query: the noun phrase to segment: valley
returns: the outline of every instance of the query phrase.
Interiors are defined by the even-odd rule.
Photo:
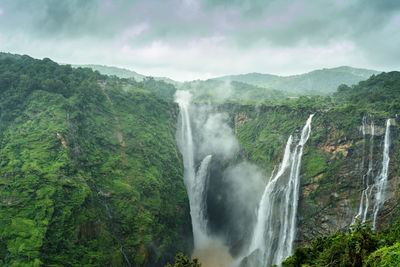
[[[210,80],[186,87],[148,78],[141,80],[103,75],[88,68],[73,68],[68,65],[60,65],[48,59],[38,60],[30,57],[1,53],[0,58],[0,220],[0,263],[6,266],[63,266],[67,261],[69,266],[164,266],[180,252],[200,259],[202,266],[258,266],[301,261],[300,252],[306,255],[318,238],[335,235],[346,240],[346,231],[359,222],[386,241],[373,245],[363,259],[377,262],[383,260],[372,253],[379,249],[389,249],[396,254],[399,240],[396,234],[386,229],[399,221],[399,154],[400,72],[392,72],[375,75],[355,85],[340,85],[335,93],[324,96],[308,96],[288,97],[286,92],[265,90],[262,98],[240,91],[255,85],[242,85],[241,90],[225,80],[221,88]],[[308,263],[323,264],[323,257],[313,252]],[[202,98],[202,89],[215,93]]]

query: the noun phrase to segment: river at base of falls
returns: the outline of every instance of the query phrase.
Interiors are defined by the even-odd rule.
[[[192,258],[197,258],[201,264],[202,267],[230,267],[234,266],[234,260],[229,252],[229,248],[220,241],[219,240],[210,238],[205,245],[195,249],[193,253]]]

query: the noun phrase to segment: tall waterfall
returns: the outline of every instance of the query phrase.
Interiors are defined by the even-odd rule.
[[[368,168],[367,172],[362,176],[362,184],[364,188],[361,196],[359,209],[356,218],[364,223],[366,220],[369,207],[369,202],[371,197],[373,186],[371,182],[373,183],[372,179],[373,171],[373,157],[374,139],[375,131],[374,124],[375,123],[371,122],[370,127],[369,157]],[[366,117],[364,116],[362,120],[362,130],[363,138],[365,141],[366,133]],[[364,165],[364,159],[361,165]],[[355,220],[351,223],[354,224]]]
[[[179,105],[180,109],[181,125],[181,130],[180,135],[178,138],[178,143],[180,150],[183,155],[184,169],[184,180],[188,195],[192,222],[193,234],[195,248],[201,246],[207,238],[207,222],[205,218],[206,203],[207,169],[212,157],[209,155],[204,158],[196,174],[194,159],[194,146],[191,125],[189,107],[191,96],[189,92],[183,91],[178,91],[176,101]]]
[[[379,210],[385,202],[384,195],[385,190],[389,171],[389,163],[390,159],[389,155],[390,141],[390,128],[391,124],[389,118],[386,123],[386,127],[384,141],[384,146],[382,163],[382,167],[381,171],[375,180],[376,192],[375,196],[375,200],[373,208],[373,227],[375,230],[376,224],[376,220]]]
[[[373,202],[373,208],[372,212],[373,220],[372,225],[375,230],[376,225],[376,221],[377,215],[385,200],[384,199],[383,195],[385,191],[388,175],[389,169],[389,165],[390,157],[389,159],[390,137],[390,128],[391,124],[389,118],[386,123],[382,161],[382,166],[380,172],[374,178],[374,165],[373,161],[374,149],[374,142],[375,128],[373,122],[371,122],[370,129],[370,140],[369,159],[368,168],[367,172],[363,175],[362,179],[362,183],[364,188],[361,195],[360,204],[358,212],[356,216],[357,219],[364,223],[368,218],[368,212],[370,208],[370,202],[374,201]],[[365,129],[365,122],[363,117],[363,129]],[[365,140],[365,130],[363,130],[363,136]],[[374,198],[371,197],[375,191]],[[355,220],[351,223],[354,224]]]
[[[270,179],[266,186],[260,202],[257,214],[257,220],[250,246],[248,251],[248,255],[257,255],[256,264],[260,264],[268,266],[272,264],[279,264],[292,253],[293,247],[293,243],[296,233],[296,221],[299,193],[301,160],[305,143],[307,142],[311,132],[311,123],[313,115],[310,115],[301,133],[300,140],[296,143],[292,135],[288,138],[282,162],[276,175]]]

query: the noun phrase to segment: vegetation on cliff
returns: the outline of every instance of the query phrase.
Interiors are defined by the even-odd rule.
[[[338,232],[326,237],[319,237],[313,240],[310,246],[296,248],[292,256],[285,260],[281,265],[285,267],[310,266],[397,266],[400,262],[400,224],[397,223],[384,231],[378,233],[374,233],[369,225],[358,222],[355,225],[351,226],[348,232]]]
[[[369,146],[373,145],[374,153],[372,157],[374,168],[379,168],[382,151],[383,136],[386,120],[392,117],[394,125],[398,123],[397,116],[400,112],[400,72],[391,72],[378,75],[351,87],[342,84],[332,97],[301,97],[296,99],[284,100],[276,104],[248,105],[227,107],[228,112],[236,113],[235,128],[244,154],[250,160],[271,171],[279,163],[284,145],[289,135],[299,130],[309,114],[316,113],[312,125],[312,133],[304,153],[301,173],[301,195],[299,205],[299,225],[298,244],[311,244],[311,247],[299,248],[292,257],[286,262],[287,266],[298,266],[302,264],[314,266],[361,266],[360,262],[374,266],[392,266],[398,264],[399,244],[398,227],[381,233],[373,233],[368,226],[357,225],[348,233],[343,232],[357,213],[360,194],[359,184],[368,164]],[[392,186],[388,186],[391,196],[388,207],[378,219],[383,227],[389,222],[393,221],[400,199],[397,193],[397,186],[399,165],[400,141],[397,127],[393,126],[391,133],[392,139],[390,153],[390,177]],[[368,123],[375,122],[375,142],[370,144],[369,136],[366,140],[360,131],[363,116],[368,116]],[[319,237],[313,241],[316,236],[329,236]],[[340,231],[330,236],[334,231]],[[373,172],[379,172],[373,168]],[[391,242],[385,242],[390,238]]]
[[[178,251],[189,252],[191,247],[191,228],[188,203],[182,178],[183,167],[175,142],[177,108],[173,103],[165,101],[148,91],[143,83],[139,89],[136,83],[104,76],[89,69],[74,69],[67,65],[61,66],[48,59],[36,60],[26,56],[16,56],[2,53],[0,62],[0,265],[13,266],[122,266],[161,265],[171,260]]]

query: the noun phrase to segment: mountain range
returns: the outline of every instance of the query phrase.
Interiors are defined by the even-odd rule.
[[[210,84],[215,87],[220,87],[222,83],[214,81],[235,82],[240,83],[240,89],[244,88],[249,91],[254,91],[258,88],[258,92],[254,95],[265,95],[266,89],[269,89],[267,94],[270,95],[271,89],[282,91],[285,95],[294,96],[306,94],[309,95],[326,95],[335,92],[338,86],[342,84],[353,85],[372,76],[380,73],[380,71],[360,68],[355,68],[348,66],[339,66],[341,67],[319,69],[302,74],[285,76],[280,76],[271,74],[257,73],[252,73],[233,75],[222,76],[206,80],[198,80],[181,83],[165,77],[152,77],[156,80],[172,84],[181,89],[193,90],[195,88],[209,87]],[[109,75],[114,75],[120,78],[132,78],[139,82],[150,76],[143,75],[134,71],[122,68],[99,65],[73,65],[73,67],[87,67],[98,71],[102,74]],[[237,83],[234,87],[238,87]],[[225,95],[229,94],[225,91]]]

